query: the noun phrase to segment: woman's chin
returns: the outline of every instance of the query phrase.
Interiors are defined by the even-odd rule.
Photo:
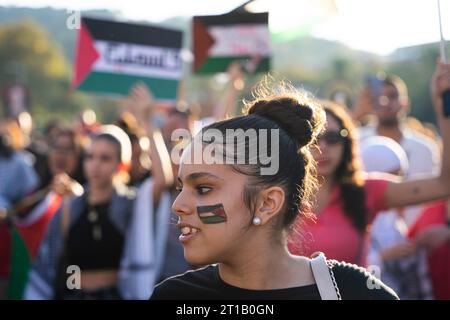
[[[192,265],[195,266],[199,267],[209,265],[215,263],[212,259],[208,259],[208,258],[202,255],[196,254],[192,252],[185,250],[184,252],[184,256],[187,262]]]
[[[333,170],[328,170],[328,168],[322,168],[317,170],[317,174],[318,176],[326,178],[327,177],[331,175],[331,171]]]

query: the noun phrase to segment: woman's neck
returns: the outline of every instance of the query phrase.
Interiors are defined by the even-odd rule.
[[[337,180],[332,176],[318,176],[319,186],[321,187],[318,189],[327,190],[332,190],[335,184],[335,180]]]
[[[91,185],[89,190],[88,201],[89,203],[94,204],[103,203],[109,201],[113,195],[114,189],[112,185],[104,186],[99,186]]]
[[[290,255],[286,247],[282,244],[265,246],[256,244],[247,246],[252,250],[240,250],[240,253],[235,252],[234,259],[232,263],[219,263],[219,273],[222,280],[228,284],[237,287],[252,290],[267,290],[288,288],[309,285],[315,283],[307,258]]]

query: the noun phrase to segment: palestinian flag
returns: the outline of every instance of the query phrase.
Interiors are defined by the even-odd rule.
[[[193,19],[193,34],[194,72],[201,74],[213,73],[226,71],[229,64],[236,60],[244,60],[249,64],[256,64],[252,66],[253,72],[264,72],[270,70],[270,58],[271,52],[270,39],[270,35],[268,27],[268,12],[255,14],[238,12],[223,15],[211,16],[195,16]]]
[[[202,222],[206,224],[210,224],[221,223],[227,221],[227,217],[225,213],[224,208],[222,204],[215,204],[217,205],[205,206],[198,206],[197,208],[197,212]]]
[[[37,256],[38,250],[41,243],[44,238],[49,224],[55,214],[60,207],[62,199],[59,195],[50,192],[46,198],[37,205],[28,213],[26,217],[19,220],[14,218],[14,222],[9,220],[7,225],[10,238],[11,249],[9,258],[10,268],[8,291],[8,299],[15,300],[23,299],[24,292],[28,279],[28,274],[31,267],[32,260]]]
[[[157,100],[175,100],[178,87],[178,83],[182,76],[182,62],[180,54],[182,43],[182,32],[153,26],[116,22],[82,17],[81,26],[79,31],[76,49],[76,60],[72,86],[84,91],[123,95],[127,95],[131,87],[138,81],[144,82],[152,91]]]
[[[31,256],[27,247],[25,243],[18,230],[11,224],[10,230],[12,239],[11,261],[10,274],[8,290],[8,299],[13,300],[22,300],[25,288],[28,278],[28,273],[31,266]]]

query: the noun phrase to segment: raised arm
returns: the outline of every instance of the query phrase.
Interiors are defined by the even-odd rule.
[[[234,113],[234,109],[238,100],[239,94],[242,90],[244,86],[244,76],[239,61],[234,61],[236,62],[231,63],[227,71],[229,78],[228,86],[225,93],[224,98],[216,106],[213,112],[214,121],[220,121],[226,119],[230,114]]]
[[[388,185],[385,195],[385,203],[387,207],[397,207],[423,203],[445,198],[450,196],[450,117],[444,117],[443,112],[443,105],[442,96],[443,92],[450,89],[450,65],[438,62],[431,81],[431,88],[432,100],[435,110],[438,125],[442,136],[443,150],[440,176],[433,178],[398,183],[392,182]]]
[[[140,83],[135,85],[131,91],[130,98],[131,111],[138,121],[140,125],[145,131],[150,143],[150,157],[152,164],[153,194],[153,201],[156,205],[158,203],[163,190],[171,186],[173,182],[173,175],[171,167],[171,162],[169,154],[160,131],[152,125],[152,121],[154,106],[154,101],[152,93],[144,84]]]
[[[353,110],[350,109],[349,112],[352,117],[355,121],[360,121],[363,117],[373,113],[373,97],[370,88],[366,87],[365,86],[357,98],[355,106]]]

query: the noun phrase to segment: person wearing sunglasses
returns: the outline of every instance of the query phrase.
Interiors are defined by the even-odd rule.
[[[289,250],[296,254],[309,255],[316,251],[323,251],[328,258],[364,265],[366,252],[365,244],[366,230],[378,212],[391,208],[413,205],[432,201],[438,198],[443,198],[448,193],[450,166],[449,152],[450,119],[443,116],[442,111],[442,92],[450,87],[450,65],[439,63],[432,81],[432,96],[436,114],[443,140],[444,149],[440,175],[432,178],[410,181],[399,182],[389,175],[368,176],[363,173],[358,153],[355,129],[350,116],[342,107],[325,102],[324,107],[327,117],[327,131],[318,138],[318,147],[312,152],[317,164],[317,173],[319,177],[320,187],[316,195],[316,202],[315,213],[317,217],[316,221],[302,219],[298,225],[297,232],[291,233]]]

